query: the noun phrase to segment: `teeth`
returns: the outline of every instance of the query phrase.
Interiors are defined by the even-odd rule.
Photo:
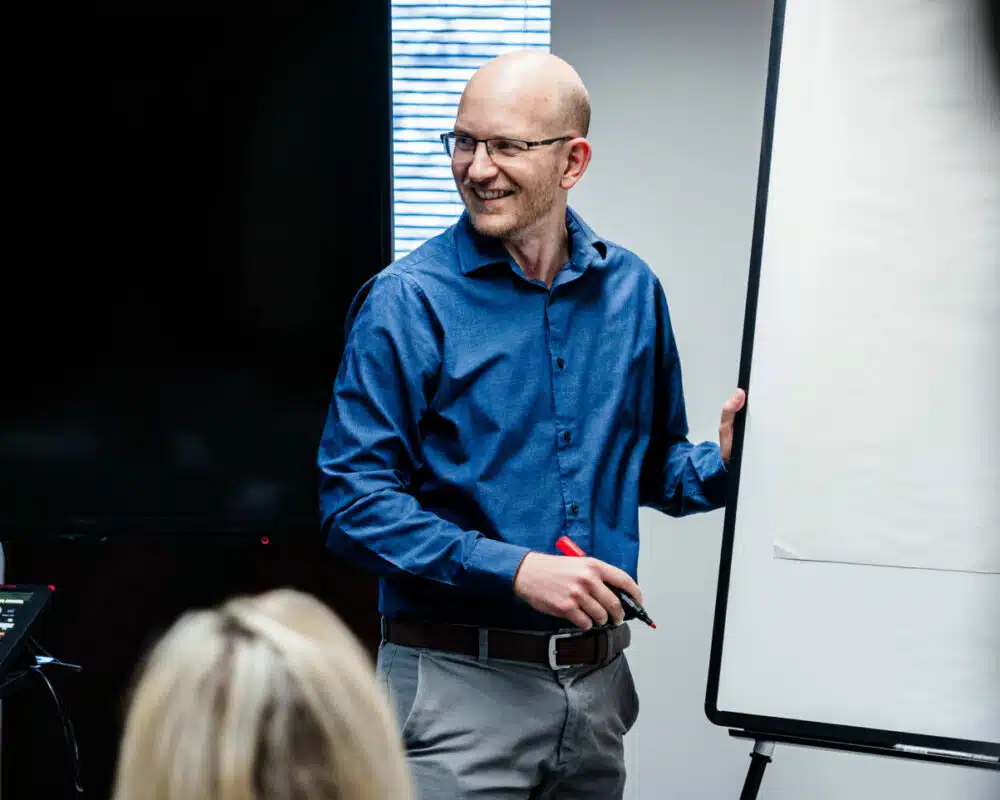
[[[485,191],[476,189],[476,193],[479,198],[485,200],[489,200],[498,199],[507,195],[510,192],[506,190],[501,190]]]

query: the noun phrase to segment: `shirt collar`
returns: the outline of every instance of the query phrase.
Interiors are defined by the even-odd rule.
[[[512,263],[511,257],[499,240],[479,234],[473,227],[466,210],[462,215],[455,228],[455,234],[461,270],[465,276],[484,267],[499,263]],[[607,265],[609,249],[607,243],[592,230],[575,211],[567,207],[566,222],[570,240],[570,262],[579,272],[588,267],[602,267]]]

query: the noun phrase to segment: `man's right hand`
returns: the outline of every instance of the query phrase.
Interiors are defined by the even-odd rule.
[[[513,586],[515,594],[540,612],[567,619],[582,630],[589,630],[594,624],[603,625],[610,620],[617,624],[624,620],[624,611],[618,597],[604,584],[609,584],[623,590],[641,604],[642,596],[638,586],[627,573],[605,562],[589,557],[568,557],[532,552],[525,556],[515,576]]]

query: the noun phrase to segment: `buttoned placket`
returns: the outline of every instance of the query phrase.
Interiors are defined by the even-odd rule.
[[[552,403],[556,441],[556,454],[567,533],[586,550],[590,545],[586,511],[577,478],[580,470],[578,449],[576,439],[578,421],[575,415],[580,411],[571,407],[572,392],[570,382],[574,379],[573,366],[566,357],[567,351],[566,329],[567,313],[572,302],[572,287],[566,283],[556,284],[547,296],[545,306],[546,335],[552,379]]]

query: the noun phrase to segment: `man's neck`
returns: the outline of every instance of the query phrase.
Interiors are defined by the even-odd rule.
[[[569,238],[564,211],[560,214],[554,214],[538,221],[536,225],[504,243],[506,248],[525,274],[531,280],[541,280],[550,289],[558,272],[569,261]]]

